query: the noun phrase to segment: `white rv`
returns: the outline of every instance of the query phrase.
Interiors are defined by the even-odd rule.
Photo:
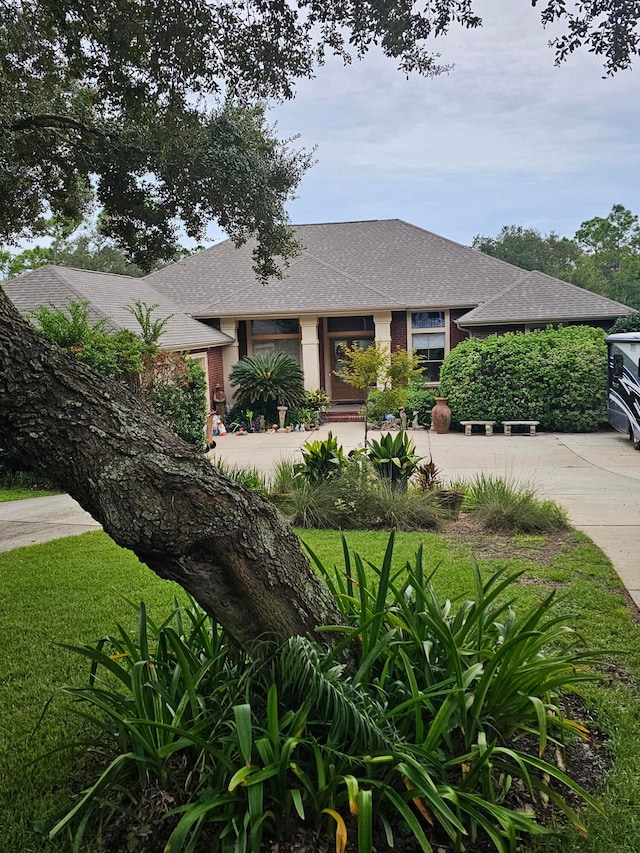
[[[608,421],[617,430],[628,435],[635,448],[640,450],[640,332],[614,333],[607,337],[608,351]]]

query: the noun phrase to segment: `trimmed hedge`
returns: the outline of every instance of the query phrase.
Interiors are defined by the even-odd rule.
[[[595,431],[606,418],[607,378],[607,356],[604,330],[584,326],[573,326],[528,333],[511,333],[464,341],[447,356],[441,369],[440,393],[447,398],[452,411],[452,424],[463,420],[540,420],[540,429],[570,432]]]

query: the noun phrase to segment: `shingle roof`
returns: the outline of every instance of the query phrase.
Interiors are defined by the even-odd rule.
[[[631,312],[627,307],[539,273],[544,280],[544,300],[536,298],[536,288],[543,288],[543,282],[533,278],[530,287],[515,288],[522,279],[524,270],[400,220],[394,219],[292,226],[296,237],[302,246],[301,254],[290,263],[282,280],[261,284],[254,274],[251,254],[253,245],[249,243],[237,249],[229,239],[152,274],[146,281],[195,316],[215,317],[270,314],[335,313],[380,309],[435,308],[473,308],[489,304],[504,294],[504,302],[496,301],[493,310],[497,322],[517,322],[523,315],[551,320],[617,316]]]
[[[586,320],[612,318],[631,313],[631,309],[624,305],[587,290],[559,280],[538,271],[522,273],[520,279],[471,311],[459,318],[458,323],[463,327],[475,325],[496,324],[511,322],[547,322],[554,323],[570,320]]]
[[[172,314],[159,341],[160,348],[172,350],[195,349],[231,343],[232,339],[218,330],[194,319],[173,301],[151,287],[147,279],[48,265],[2,283],[3,289],[21,312],[25,313],[43,304],[64,308],[71,302],[89,300],[89,319],[92,324],[110,318],[113,329],[123,328],[138,333],[140,329],[138,322],[125,308],[136,300],[159,307],[153,312],[152,318],[163,318]]]

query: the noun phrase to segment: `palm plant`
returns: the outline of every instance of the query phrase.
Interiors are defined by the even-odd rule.
[[[246,356],[234,365],[230,374],[230,381],[235,390],[236,404],[241,407],[259,410],[265,414],[272,414],[276,405],[299,406],[304,402],[304,379],[302,370],[294,359],[281,352]]]

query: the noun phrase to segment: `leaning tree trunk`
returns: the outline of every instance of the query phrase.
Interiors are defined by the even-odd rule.
[[[160,577],[176,581],[244,647],[262,636],[281,638],[315,631],[316,626],[341,620],[331,595],[313,572],[291,527],[268,500],[221,475],[205,458],[171,432],[156,415],[123,386],[98,376],[47,340],[22,319],[0,287],[0,445],[13,460],[46,477],[73,496],[119,545],[130,549]]]

